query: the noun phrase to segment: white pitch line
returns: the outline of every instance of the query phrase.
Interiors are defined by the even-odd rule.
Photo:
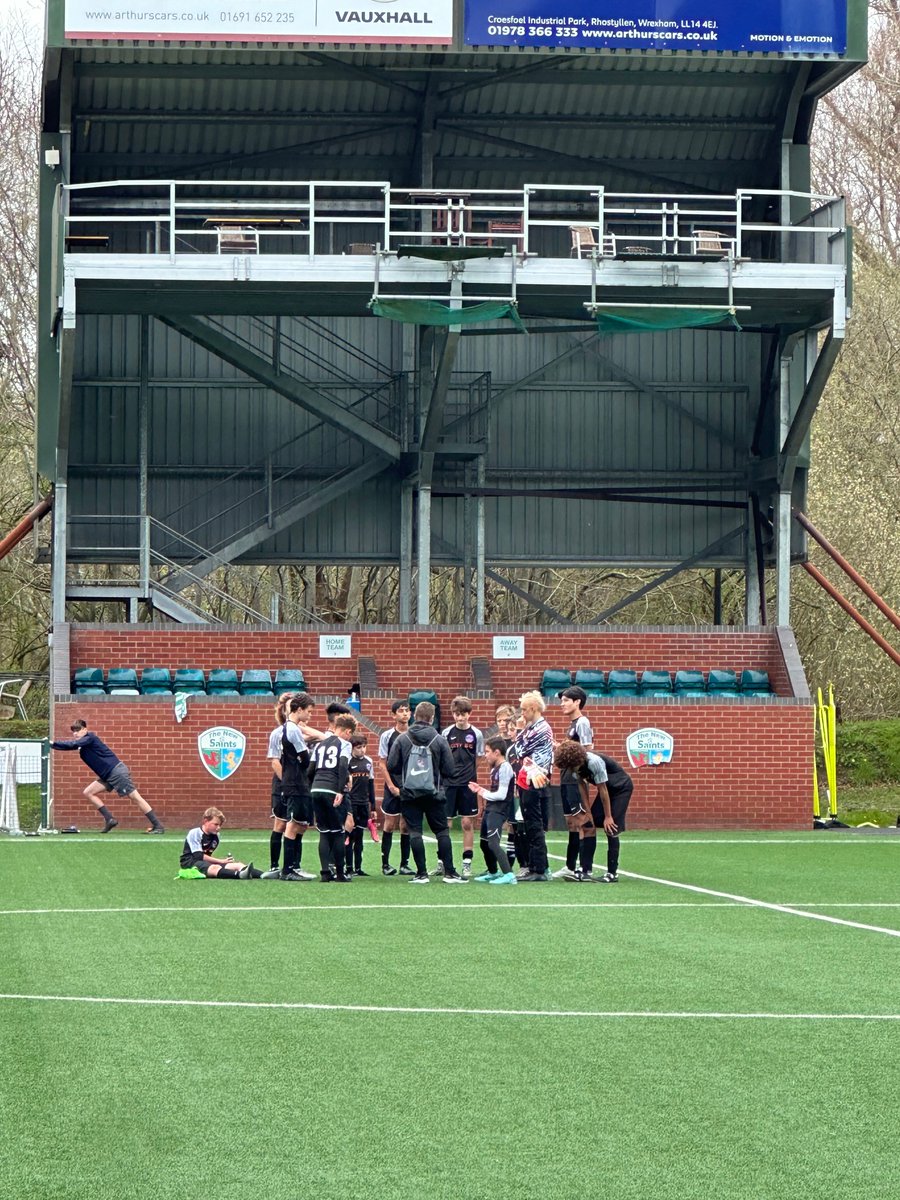
[[[0,993],[0,1000],[35,1002],[161,1007],[261,1010],[287,1010],[416,1015],[518,1017],[587,1019],[732,1020],[900,1022],[900,1014],[856,1013],[809,1013],[623,1010],[546,1010],[411,1006],[388,1006],[299,1002],[271,1002],[109,997]]]
[[[236,905],[83,907],[0,909],[0,916],[87,915],[121,915],[155,913],[185,914],[216,913],[254,913],[287,912],[301,914],[309,912],[356,912],[362,910],[440,910],[488,910],[499,913],[510,909],[621,910],[646,909],[740,909],[765,904],[741,899],[722,901],[655,902],[651,901],[619,902],[615,901],[566,903],[561,902],[427,903],[385,903],[289,905]],[[833,903],[829,902],[796,902],[791,905],[774,906],[788,913],[796,908],[843,908],[862,909],[869,908],[900,909],[900,903],[874,902]]]
[[[900,836],[850,835],[842,837],[838,835],[816,834],[812,832],[801,837],[769,837],[764,834],[751,837],[729,838],[704,838],[700,837],[668,838],[643,837],[639,832],[629,839],[629,851],[647,845],[662,846],[707,845],[715,846],[738,845],[800,845],[807,846],[828,844],[833,846],[888,845],[900,845]],[[26,836],[0,839],[0,846],[53,842],[55,844],[92,844],[102,842],[117,844],[145,844],[171,847],[184,841],[182,834],[157,837],[113,833],[109,835],[42,835],[38,838]],[[254,845],[265,845],[262,837],[228,835],[227,844]],[[565,845],[564,839],[548,839],[548,844]],[[426,836],[425,841],[434,841]]]
[[[801,908],[770,902],[693,885],[625,871],[619,871],[622,875],[642,881],[655,883],[663,886],[686,890],[698,894],[715,897],[719,899],[736,901],[749,906],[860,930],[879,933],[894,937],[900,937],[900,929],[892,929],[851,921],[821,913],[808,911]]]

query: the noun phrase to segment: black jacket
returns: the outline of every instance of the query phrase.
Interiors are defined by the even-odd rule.
[[[409,727],[408,731],[395,739],[387,760],[387,770],[396,787],[401,788],[404,773],[412,742],[422,745],[428,745],[434,761],[436,785],[439,788],[447,784],[453,784],[456,772],[452,753],[446,739],[431,725],[416,721]]]

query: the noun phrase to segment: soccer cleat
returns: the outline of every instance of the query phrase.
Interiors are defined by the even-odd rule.
[[[163,835],[165,831],[164,827],[160,824],[153,826],[149,826],[145,831],[146,834],[153,835]]]
[[[564,866],[551,874],[552,879],[569,879],[573,880],[577,878],[578,871],[572,869],[567,866]]]
[[[519,881],[524,881],[527,876],[531,873],[529,867],[524,867],[517,872],[516,876]]]
[[[492,882],[498,879],[503,874],[499,870],[493,872],[487,871],[474,877],[474,882]]]
[[[399,869],[399,874],[406,876],[412,876],[416,874],[416,872],[406,864],[402,864]]]
[[[470,880],[455,872],[451,874],[445,872],[443,879],[443,883],[456,884],[467,884]]]
[[[279,867],[276,867],[262,873],[261,879],[280,879],[282,874]]]
[[[600,878],[595,881],[604,884],[613,884],[618,882],[618,878],[617,873],[614,873],[607,871]]]
[[[101,832],[105,834],[110,832],[113,829],[118,826],[118,822],[115,818],[111,818],[107,819]]]
[[[337,877],[329,871],[321,873],[320,882],[325,883],[335,882]]]
[[[352,882],[352,875],[340,875],[333,877],[331,881],[341,883],[348,883]]]
[[[311,881],[315,879],[316,875],[308,873],[297,867],[293,869],[294,873],[298,875],[302,881]]]
[[[470,859],[464,859],[462,863],[462,869],[461,874],[464,879],[468,879],[471,874],[472,865]]]
[[[238,872],[238,879],[252,879],[253,865],[251,861]]]
[[[382,868],[382,874],[385,876],[395,876],[399,873],[397,869],[389,865],[385,864]]]
[[[497,877],[489,880],[490,883],[500,885],[514,885],[518,883],[518,880],[514,872],[509,872],[507,873],[498,873]]]
[[[352,875],[356,877],[368,877],[368,873],[361,869],[353,869]]]
[[[305,873],[298,872],[293,870],[288,872],[282,872],[280,877],[282,881],[291,882],[303,882],[310,881],[313,877]]]
[[[549,871],[539,872],[529,871],[523,876],[518,877],[521,882],[545,882],[550,881],[551,877]]]
[[[415,884],[426,884],[430,883],[430,878],[427,874],[421,875],[415,874],[408,882]]]
[[[443,863],[439,862],[437,866],[431,873],[431,877],[439,877],[444,875],[445,871]]]
[[[377,825],[374,819],[370,819],[367,823],[367,827],[370,833],[371,840],[377,844],[380,840]]]

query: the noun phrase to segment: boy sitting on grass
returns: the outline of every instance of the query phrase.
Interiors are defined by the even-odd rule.
[[[196,878],[199,874],[207,878],[228,879],[261,878],[263,873],[254,867],[252,863],[246,864],[234,860],[230,854],[224,858],[214,857],[219,843],[219,832],[226,818],[219,808],[211,807],[205,811],[200,825],[188,832],[181,852],[179,878]]]

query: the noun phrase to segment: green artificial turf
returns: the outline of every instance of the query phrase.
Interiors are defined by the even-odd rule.
[[[619,885],[413,886],[377,875],[348,886],[174,880],[181,837],[61,837],[0,840],[0,992],[57,999],[0,999],[0,1194],[39,1200],[157,1200],[196,1195],[467,1200],[605,1195],[675,1200],[887,1197],[900,1189],[892,1116],[900,1083],[895,1049],[899,1020],[858,1020],[851,1015],[900,1017],[897,961],[900,937],[726,899],[720,892],[900,932],[900,836],[829,832],[785,835],[627,835]],[[228,832],[222,847],[266,865],[267,835]],[[379,852],[367,843],[364,867],[376,870]]]

